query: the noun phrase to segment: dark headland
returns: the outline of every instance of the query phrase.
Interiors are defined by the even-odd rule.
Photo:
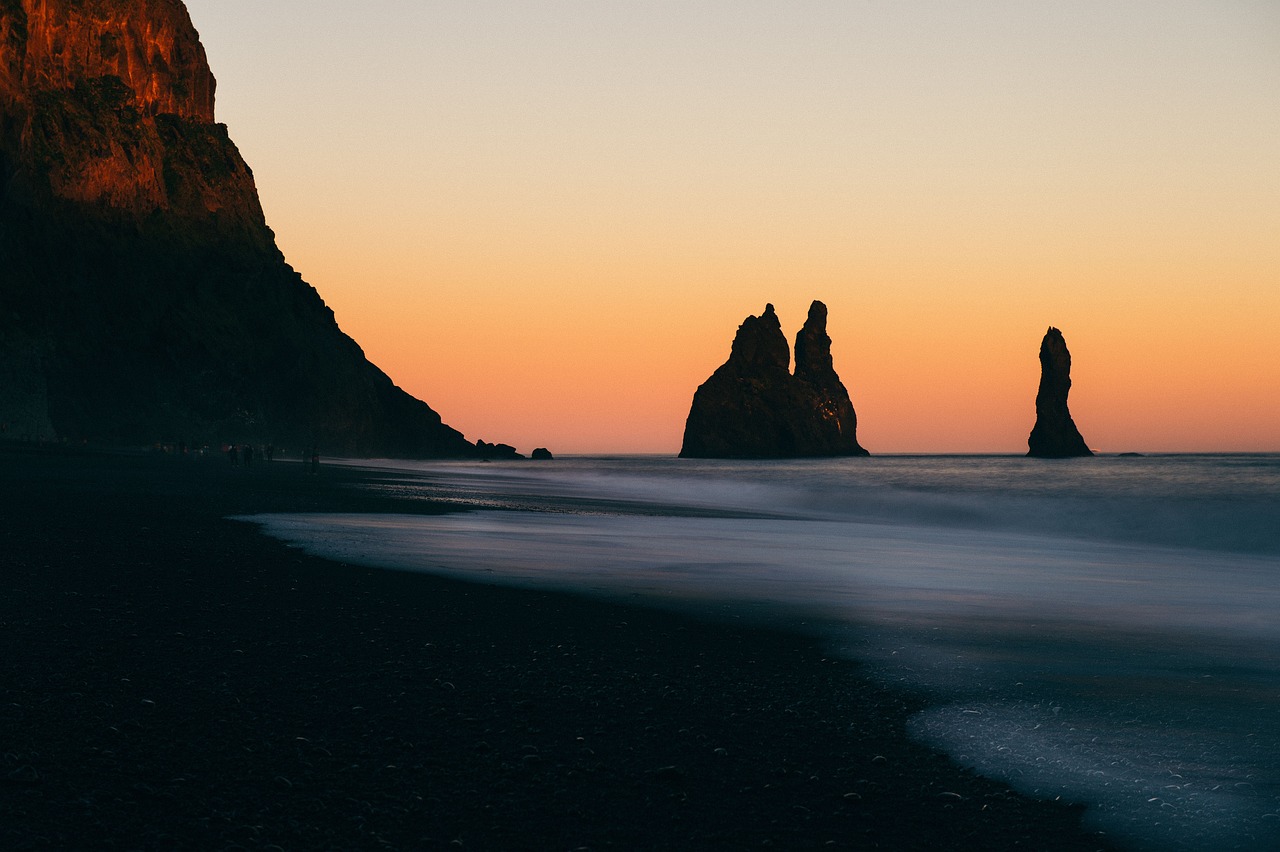
[[[1079,810],[1013,795],[1003,784],[975,776],[904,736],[904,721],[927,699],[868,679],[856,663],[830,658],[815,640],[715,613],[708,619],[563,595],[513,590],[332,563],[300,554],[225,516],[262,510],[441,512],[442,507],[373,496],[354,488],[367,473],[279,462],[234,468],[220,459],[97,455],[0,446],[0,552],[2,556],[0,687],[0,849],[716,849],[1094,850],[1106,844],[1079,829]]]
[[[830,340],[826,330],[827,307],[815,300],[796,339],[794,374],[791,370],[791,353],[772,304],[768,304],[760,316],[748,316],[738,328],[728,359],[696,390],[686,423],[680,456],[684,458],[749,458],[753,459],[850,456],[868,456],[856,438],[857,419],[850,397],[834,368]]]
[[[326,454],[409,457],[515,457],[511,446],[466,440],[425,403],[399,389],[338,326],[330,308],[284,259],[264,218],[251,170],[214,113],[216,82],[185,6],[178,0],[0,0],[0,428],[7,436],[111,445],[318,445]]]

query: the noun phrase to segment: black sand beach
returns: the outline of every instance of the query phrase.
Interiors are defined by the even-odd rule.
[[[300,554],[225,516],[264,511],[441,511],[439,507],[368,496],[351,487],[364,473],[330,466],[312,476],[297,461],[233,468],[223,459],[112,455],[12,446],[0,451],[0,847],[8,849],[620,849],[777,848],[1090,850],[1108,848],[1104,839],[1080,830],[1078,809],[1023,798],[905,737],[904,722],[926,698],[884,687],[807,636],[562,595],[512,590],[332,563]]]

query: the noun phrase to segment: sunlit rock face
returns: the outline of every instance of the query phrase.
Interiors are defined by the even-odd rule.
[[[184,6],[174,0],[131,0],[128,4],[111,0],[6,0],[0,19],[0,36],[19,49],[0,70],[4,86],[11,91],[73,89],[79,80],[116,76],[128,87],[130,103],[147,114],[167,113],[208,123],[213,122],[215,82],[202,47]]]
[[[1029,456],[1045,458],[1062,458],[1093,455],[1078,430],[1068,410],[1068,396],[1071,385],[1070,373],[1071,359],[1061,331],[1051,326],[1042,340],[1039,355],[1042,373],[1036,400],[1037,419],[1029,438]]]
[[[270,242],[251,174],[222,126],[214,125],[214,79],[185,7],[175,0],[0,0],[0,101],[4,106],[6,146],[24,167],[14,191],[100,206],[99,215],[141,219],[158,212],[201,219],[222,210],[223,229],[238,228],[241,237]]]
[[[186,9],[179,0],[0,0],[0,367],[0,436],[137,444],[249,442],[316,445],[326,454],[477,457],[482,453],[427,406],[397,388],[338,327],[319,295],[286,264],[265,221],[251,171],[214,115],[215,80]]]
[[[856,416],[848,393],[834,370],[830,339],[826,331],[827,308],[822,302],[814,301],[796,341],[796,370],[790,373],[790,351],[772,304],[759,316],[748,316],[738,329],[728,360],[696,391],[687,421],[680,456],[688,458],[776,458],[869,455],[856,441]]]

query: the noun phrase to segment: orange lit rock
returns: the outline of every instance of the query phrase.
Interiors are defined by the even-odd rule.
[[[0,7],[0,38],[26,31],[21,56],[0,70],[9,79],[2,84],[15,91],[71,89],[81,80],[110,76],[118,77],[130,90],[130,104],[147,114],[167,113],[207,123],[213,122],[215,82],[203,50],[184,5],[176,0],[10,0]]]
[[[200,220],[219,213],[219,228],[265,245],[271,242],[251,174],[223,127],[214,123],[215,81],[185,7],[176,0],[0,0],[0,111],[3,115],[3,150],[14,191],[86,205],[98,205],[101,217],[139,221],[158,212]]]

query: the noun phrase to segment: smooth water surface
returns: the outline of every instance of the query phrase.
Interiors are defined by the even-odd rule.
[[[930,690],[938,702],[911,721],[914,732],[964,763],[1030,794],[1086,803],[1093,826],[1136,849],[1280,849],[1280,455],[1120,457],[1048,461],[1011,457],[902,457],[784,462],[719,462],[637,457],[494,464],[385,462],[395,473],[375,488],[476,510],[441,516],[287,515],[254,517],[268,532],[324,556],[370,565],[605,594],[639,594],[658,601],[750,601],[823,624],[835,649],[867,661],[881,677]]]

